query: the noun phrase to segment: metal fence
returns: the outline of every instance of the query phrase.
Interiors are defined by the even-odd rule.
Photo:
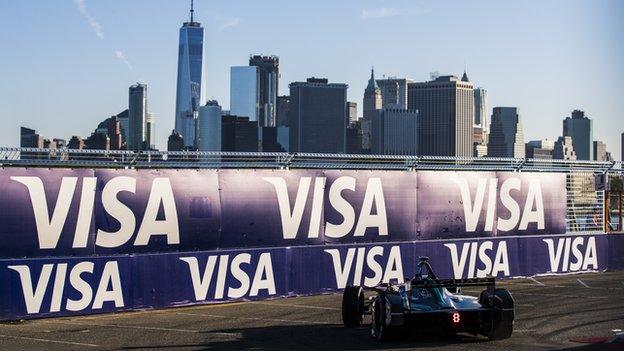
[[[623,174],[622,162],[571,161],[559,160],[510,158],[422,156],[345,154],[288,153],[228,152],[192,152],[101,150],[52,149],[0,147],[0,166],[7,167],[15,166],[28,167],[88,167],[111,168],[246,168],[285,169],[361,169],[384,170],[441,170],[474,171],[505,171],[562,172],[566,173],[579,172],[598,174]]]

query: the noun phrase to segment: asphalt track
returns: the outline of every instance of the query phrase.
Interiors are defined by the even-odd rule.
[[[624,272],[608,272],[508,280],[499,283],[511,291],[516,301],[516,319],[514,334],[510,339],[496,342],[464,335],[449,338],[433,335],[415,335],[400,341],[379,343],[369,337],[369,328],[347,329],[341,325],[340,305],[342,296],[338,294],[179,308],[78,317],[45,319],[0,324],[0,350],[97,350],[101,349],[124,350],[239,350],[244,349],[271,350],[375,350],[420,348],[425,349],[456,350],[624,350],[624,344],[591,344],[613,335],[615,329],[624,329]],[[478,293],[473,290],[464,293]]]

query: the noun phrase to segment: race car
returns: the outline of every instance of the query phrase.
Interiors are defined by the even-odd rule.
[[[371,335],[379,341],[387,340],[391,335],[396,336],[413,331],[451,333],[463,332],[475,335],[483,335],[492,340],[506,339],[512,335],[514,318],[514,299],[508,290],[495,287],[495,281],[493,277],[466,279],[437,279],[426,257],[420,257],[415,276],[404,283],[386,283],[370,288],[358,286],[348,286],[344,289],[342,304],[342,317],[345,327],[357,327],[363,325],[363,315],[371,315]],[[478,298],[461,294],[461,286],[486,286]],[[365,300],[364,289],[376,291],[376,295]]]

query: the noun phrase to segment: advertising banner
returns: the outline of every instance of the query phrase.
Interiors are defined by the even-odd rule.
[[[603,234],[576,236],[541,236],[502,238],[480,238],[476,239],[327,245],[147,254],[0,260],[0,320],[60,316],[197,304],[245,299],[254,299],[335,292],[349,285],[374,286],[383,282],[395,281],[402,282],[413,277],[420,256],[428,256],[438,278],[467,278],[493,276],[501,279],[518,276],[529,276],[541,273],[564,273],[621,268],[621,256],[613,257],[624,250],[624,235]]]
[[[546,234],[565,234],[566,196],[566,181],[565,174],[549,173],[489,172],[456,172],[418,171],[418,225],[417,234],[419,239],[444,239]]]

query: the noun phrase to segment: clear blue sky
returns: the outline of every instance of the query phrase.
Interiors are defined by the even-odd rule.
[[[360,116],[362,95],[372,65],[380,75],[406,76],[419,81],[428,79],[430,72],[461,74],[466,63],[471,81],[489,90],[490,109],[495,106],[519,106],[525,127],[525,139],[554,138],[561,134],[562,119],[576,108],[583,109],[594,121],[594,138],[605,141],[615,157],[620,158],[620,133],[624,131],[624,1],[387,1],[325,0],[303,1],[195,0],[196,18],[205,28],[205,97],[217,99],[226,109],[229,104],[229,66],[246,64],[250,53],[274,54],[280,56],[281,72],[280,93],[286,93],[288,83],[311,76],[327,77],[330,81],[349,83],[349,100],[357,101]],[[157,146],[163,148],[173,126],[178,30],[188,16],[188,2],[165,0],[100,0],[10,1],[0,2],[0,145],[14,146],[19,143],[19,125],[35,128],[47,137],[88,136],[100,120],[127,108],[127,88],[136,81],[148,83],[148,107],[157,117]]]

